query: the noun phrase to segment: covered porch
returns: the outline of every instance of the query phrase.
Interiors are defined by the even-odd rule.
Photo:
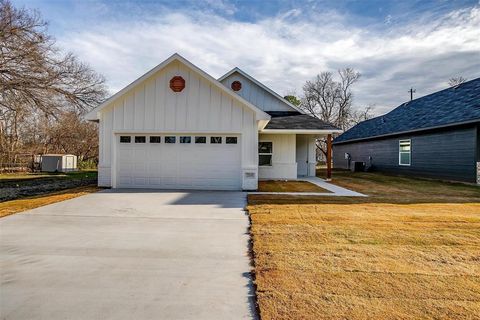
[[[327,164],[326,171],[327,180],[331,179],[332,171],[332,134],[306,133],[274,132],[276,133],[259,133],[258,146],[259,160],[258,175],[259,179],[284,179],[289,180],[306,177],[316,177],[317,155],[317,147],[316,143],[318,139],[326,139],[327,143]]]
[[[258,143],[259,164],[258,173],[259,179],[296,179],[299,177],[316,177],[317,153],[316,141],[319,139],[326,139],[327,143],[327,175],[327,180],[331,179],[332,171],[332,134],[341,133],[340,129],[315,117],[299,112],[284,112],[276,111],[267,113],[272,117],[265,127],[259,130]]]

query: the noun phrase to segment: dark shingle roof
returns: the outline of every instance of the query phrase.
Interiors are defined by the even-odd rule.
[[[272,118],[264,129],[273,129],[296,130],[338,130],[340,129],[328,123],[314,117],[294,111],[295,112],[281,111],[270,111],[266,113],[268,113]]]
[[[480,77],[457,86],[439,91],[403,104],[386,114],[372,119],[361,122],[335,139],[333,143],[339,143],[354,140],[364,139],[379,136],[411,131],[451,125],[469,122],[480,121]]]

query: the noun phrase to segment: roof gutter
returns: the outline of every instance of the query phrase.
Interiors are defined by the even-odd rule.
[[[259,131],[261,132],[259,133],[268,134],[320,134],[324,135],[326,134],[341,133],[344,131],[337,129],[264,129]]]

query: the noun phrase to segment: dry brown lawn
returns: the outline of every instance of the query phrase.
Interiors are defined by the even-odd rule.
[[[306,181],[293,181],[271,180],[267,180],[265,181],[259,181],[258,186],[258,191],[263,192],[312,192],[327,193],[331,192],[314,184]]]
[[[480,319],[480,187],[396,177],[366,173],[359,174],[337,173],[334,177],[334,182],[360,192],[369,194],[370,198],[297,197],[278,195],[250,195],[248,208],[251,217],[258,305],[263,319]]]
[[[86,186],[85,187],[81,187],[69,189],[61,191],[48,194],[31,197],[22,198],[15,200],[0,202],[0,217],[2,217],[31,209],[77,197],[100,190],[97,186]]]

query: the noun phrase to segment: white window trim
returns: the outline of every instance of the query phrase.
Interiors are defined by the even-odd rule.
[[[412,146],[411,139],[401,139],[403,140],[399,140],[398,147],[399,149],[398,153],[399,165],[402,166],[411,166],[412,159],[411,154],[412,150]],[[402,164],[401,161],[401,154],[404,153],[408,153],[405,151],[401,151],[400,146],[402,142],[408,142],[410,146],[410,150],[408,152],[409,156],[409,160],[410,160],[408,164]]]
[[[271,153],[262,153],[258,152],[258,156],[260,157],[260,155],[271,155],[271,164],[269,165],[260,165],[259,163],[259,167],[272,167],[273,165],[273,151],[274,153],[273,141],[268,141],[262,140],[257,142],[261,143],[268,142],[272,144],[272,148]],[[258,147],[257,145],[257,149],[258,151]]]

